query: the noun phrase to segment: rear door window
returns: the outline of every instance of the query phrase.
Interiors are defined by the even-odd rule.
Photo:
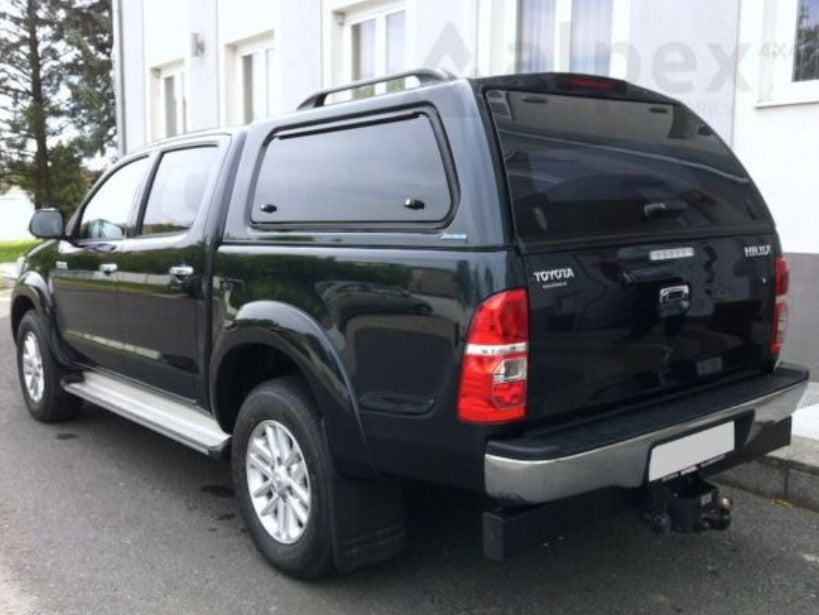
[[[150,191],[142,221],[140,234],[144,235],[182,232],[191,227],[201,206],[207,185],[216,165],[218,149],[214,146],[200,146],[200,147],[172,150],[162,154]]]
[[[750,177],[725,144],[702,120],[680,105],[591,98],[491,89],[487,95],[504,162],[517,236],[523,244],[554,240],[630,235],[654,235],[692,229],[738,230],[770,225],[770,216]]]
[[[430,119],[426,114],[418,113],[403,118],[376,121],[338,128],[316,129],[274,137],[268,144],[259,170],[253,199],[251,220],[263,223],[331,223],[336,226],[348,224],[432,222],[444,220],[450,210],[452,200],[443,156]]]

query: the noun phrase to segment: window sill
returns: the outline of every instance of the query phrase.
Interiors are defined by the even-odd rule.
[[[784,99],[768,101],[762,101],[755,103],[754,107],[757,109],[765,109],[791,106],[814,105],[819,105],[819,97],[811,99]]]
[[[770,100],[757,101],[754,106],[758,109],[773,108],[778,107],[804,105],[819,104],[819,89],[814,91],[795,93],[785,93]]]

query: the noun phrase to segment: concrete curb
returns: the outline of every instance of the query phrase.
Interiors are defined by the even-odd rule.
[[[792,445],[761,458],[732,468],[713,477],[718,482],[742,489],[768,498],[780,499],[804,508],[819,511],[819,441],[798,436],[793,436]]]

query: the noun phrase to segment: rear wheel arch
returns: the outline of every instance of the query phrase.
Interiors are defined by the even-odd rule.
[[[361,422],[354,392],[339,356],[319,325],[305,313],[291,306],[270,301],[245,305],[216,343],[211,362],[210,396],[213,413],[223,430],[232,433],[235,420],[244,398],[259,384],[287,374],[300,375],[312,396],[322,420],[332,455],[338,469],[347,475],[373,477],[374,469]],[[238,379],[245,378],[243,385]]]
[[[300,376],[306,381],[304,374],[289,355],[266,340],[240,343],[232,347],[223,354],[215,370],[212,395],[214,414],[222,429],[228,433],[232,433],[239,410],[245,398],[260,384],[285,375],[296,374]]]

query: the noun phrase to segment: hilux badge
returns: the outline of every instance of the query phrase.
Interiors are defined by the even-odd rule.
[[[744,249],[745,256],[749,258],[754,257],[769,256],[771,253],[771,248],[770,244],[761,244],[759,245],[755,245],[745,246]]]

